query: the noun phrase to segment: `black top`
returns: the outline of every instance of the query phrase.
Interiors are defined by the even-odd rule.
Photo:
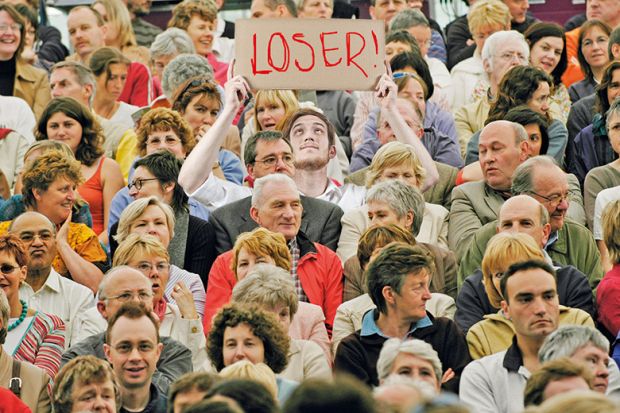
[[[165,394],[159,391],[155,385],[151,384],[150,387],[150,394],[149,401],[147,405],[144,409],[137,413],[167,413],[167,398]],[[136,411],[130,411],[125,409],[122,405],[119,412],[124,413],[136,413]]]
[[[14,84],[16,72],[16,60],[14,55],[10,60],[4,61],[0,61],[0,95],[7,96],[13,96],[14,90]]]

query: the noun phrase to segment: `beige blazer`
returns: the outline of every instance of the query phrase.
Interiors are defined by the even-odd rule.
[[[50,380],[49,376],[41,369],[29,363],[21,361],[21,367],[20,376],[22,380],[21,395],[21,400],[31,409],[33,413],[47,413],[52,411],[51,402],[48,387]],[[4,350],[0,350],[0,386],[7,388],[9,387],[9,382],[12,377],[13,358],[8,355]]]
[[[13,96],[19,97],[26,101],[33,111],[36,118],[38,120],[47,104],[51,99],[51,92],[47,73],[43,70],[36,68],[20,59],[17,59],[16,66],[16,73]]]
[[[313,341],[318,344],[328,358],[331,358],[331,342],[329,338],[325,324],[325,317],[322,308],[317,305],[300,301],[297,313],[295,314],[289,327],[289,335],[292,339]]]
[[[314,341],[291,339],[289,351],[289,362],[286,368],[279,376],[286,379],[295,381],[300,383],[308,379],[331,380],[332,374],[331,368],[328,359],[322,349]]]

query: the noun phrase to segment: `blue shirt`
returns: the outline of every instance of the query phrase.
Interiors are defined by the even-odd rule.
[[[368,336],[376,334],[387,339],[391,338],[383,333],[377,325],[375,321],[375,313],[378,311],[375,309],[373,310],[369,310],[363,317],[362,321],[362,325],[360,333],[361,336]],[[417,329],[431,326],[432,322],[427,314],[423,319],[416,322],[411,325],[410,329],[404,338],[408,337]]]

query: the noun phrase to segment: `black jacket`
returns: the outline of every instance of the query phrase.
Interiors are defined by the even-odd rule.
[[[499,309],[493,307],[490,303],[484,287],[482,273],[479,269],[476,272],[466,278],[459,292],[456,302],[457,309],[455,315],[455,322],[466,334],[473,325],[482,320],[484,315],[496,313]],[[592,291],[589,285],[587,277],[580,271],[571,265],[556,269],[557,279],[557,288],[560,304],[568,307],[577,308],[586,311],[595,320],[595,309]]]

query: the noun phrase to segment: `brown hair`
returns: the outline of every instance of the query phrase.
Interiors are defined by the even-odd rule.
[[[546,388],[551,382],[558,381],[568,378],[579,377],[583,378],[586,383],[592,389],[594,378],[592,372],[587,369],[582,365],[576,363],[569,358],[559,358],[543,364],[539,370],[533,373],[527,381],[524,393],[524,403],[526,407],[532,405],[538,405],[542,404],[544,400],[543,396]]]
[[[293,126],[296,120],[301,117],[306,116],[314,116],[318,118],[326,125],[328,138],[329,146],[335,145],[336,133],[335,127],[323,113],[319,112],[315,109],[309,108],[301,108],[296,111],[291,115],[287,119],[285,123],[283,128],[282,133],[285,139],[290,141],[290,134]]]
[[[111,344],[110,339],[110,334],[114,326],[119,319],[123,317],[133,320],[139,319],[146,316],[152,323],[155,329],[158,343],[160,342],[159,329],[159,323],[152,312],[147,310],[143,303],[128,302],[123,304],[117,312],[110,317],[105,335],[105,344]]]
[[[138,129],[136,130],[138,155],[142,157],[146,156],[147,141],[150,133],[164,131],[172,131],[178,136],[185,151],[188,153],[192,150],[196,143],[192,129],[185,119],[177,111],[162,107],[152,109],[141,118]]]
[[[15,257],[17,264],[21,267],[26,266],[29,258],[26,246],[24,244],[18,236],[14,234],[8,233],[0,236],[0,252],[4,252],[7,255]]]
[[[14,56],[17,60],[21,59],[21,55],[25,45],[26,27],[24,17],[17,11],[13,5],[4,2],[0,2],[0,11],[5,11],[13,19],[15,23],[21,25],[20,34],[20,42]]]
[[[368,263],[374,251],[378,248],[382,248],[393,242],[400,242],[411,245],[415,245],[416,242],[411,231],[408,231],[394,224],[390,224],[385,226],[373,226],[366,230],[361,236],[358,244],[357,255],[361,269],[364,269]]]
[[[245,249],[250,253],[256,256],[268,256],[274,259],[275,265],[290,272],[292,258],[285,239],[283,235],[279,233],[272,232],[262,227],[259,227],[250,232],[243,233],[238,236],[233,248],[231,267],[236,279],[236,271],[240,249]]]
[[[595,19],[584,21],[584,23],[581,26],[579,33],[578,42],[577,55],[581,70],[586,78],[593,79],[593,73],[590,66],[586,60],[582,50],[582,43],[586,35],[592,28],[597,27],[607,34],[607,36],[610,36],[612,30],[610,26],[601,20]]]
[[[167,25],[168,28],[175,27],[186,31],[193,16],[197,16],[206,21],[213,22],[217,19],[217,6],[213,0],[185,0],[173,7],[172,16]]]

